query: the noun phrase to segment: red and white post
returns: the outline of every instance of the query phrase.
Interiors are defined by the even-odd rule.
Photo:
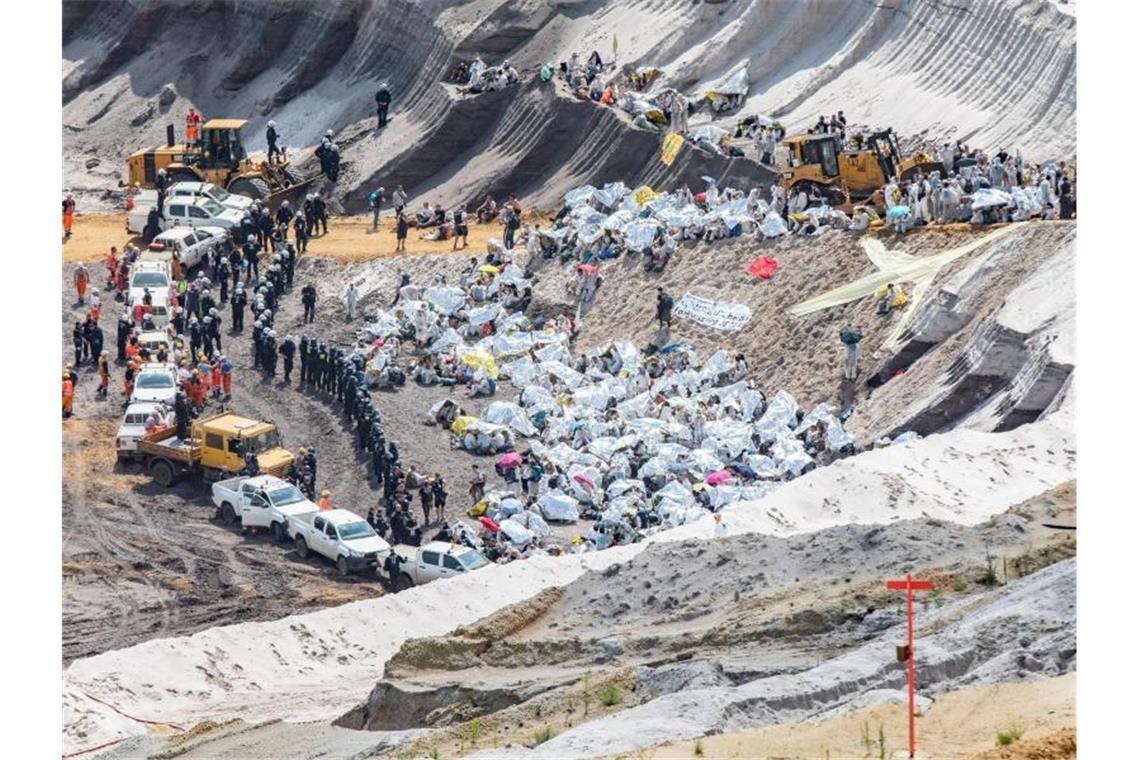
[[[913,630],[913,590],[932,590],[933,586],[931,581],[913,580],[909,572],[904,580],[886,580],[886,587],[890,590],[906,590],[907,638],[908,698],[909,748],[909,757],[914,759],[916,748],[915,715],[914,635]]]

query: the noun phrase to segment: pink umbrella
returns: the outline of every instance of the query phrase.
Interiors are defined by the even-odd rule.
[[[731,473],[724,469],[709,474],[706,478],[706,482],[710,485],[715,486],[730,479],[731,479]]]
[[[521,455],[517,452],[508,452],[500,457],[497,463],[498,466],[504,469],[512,468],[519,465],[521,461]]]
[[[585,476],[581,474],[576,474],[578,475],[573,476],[573,480],[577,482],[586,488],[592,491],[596,485]]]
[[[480,516],[477,521],[485,528],[493,533],[498,533],[500,530],[500,526],[491,518],[484,516]]]

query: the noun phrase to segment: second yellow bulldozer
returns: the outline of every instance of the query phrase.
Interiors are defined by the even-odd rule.
[[[243,119],[215,118],[203,123],[196,143],[176,143],[173,124],[167,127],[167,145],[141,149],[128,157],[128,184],[153,189],[158,170],[165,169],[170,182],[209,182],[224,188],[230,192],[265,201],[272,207],[281,200],[299,195],[315,178],[304,179],[287,160],[272,163],[251,158],[242,141],[241,131],[247,122]]]
[[[882,209],[881,190],[891,178],[909,179],[920,171],[927,172],[942,168],[940,163],[924,153],[901,156],[897,139],[891,128],[866,136],[858,147],[846,147],[838,133],[809,134],[793,136],[783,141],[781,154],[777,160],[777,166],[790,197],[804,189],[810,197],[821,198],[834,207],[849,211],[855,203],[869,203]]]

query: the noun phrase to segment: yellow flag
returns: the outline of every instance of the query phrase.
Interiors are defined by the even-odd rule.
[[[681,135],[677,133],[668,133],[663,140],[661,154],[661,161],[664,165],[669,166],[673,163],[684,141]]]

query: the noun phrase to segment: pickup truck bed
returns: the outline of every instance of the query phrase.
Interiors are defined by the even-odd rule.
[[[188,440],[176,440],[177,428],[164,428],[138,440],[138,450],[144,454],[173,460],[189,465],[200,459],[200,446]]]

